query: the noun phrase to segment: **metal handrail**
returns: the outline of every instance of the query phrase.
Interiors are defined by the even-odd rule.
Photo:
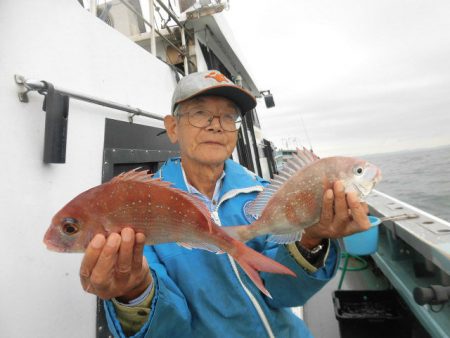
[[[177,51],[185,57],[187,56],[185,52],[184,52],[180,49],[173,43],[157,30],[155,29],[153,25],[149,22],[137,11],[125,0],[119,0],[120,2],[136,15],[153,30],[164,40],[177,50]]]
[[[54,90],[62,95],[70,97],[74,99],[84,101],[103,106],[127,112],[132,114],[129,118],[131,119],[134,115],[143,116],[163,121],[164,117],[146,111],[139,108],[129,106],[103,99],[64,89],[54,86]],[[16,83],[26,88],[26,91],[19,93],[19,99],[23,102],[28,102],[27,95],[28,91],[36,91],[44,96],[48,88],[48,84],[49,82],[41,80],[26,79],[20,75],[15,75],[15,79]]]
[[[178,19],[175,13],[170,10],[165,4],[165,3],[160,0],[156,0],[158,3],[168,14],[175,22],[180,28],[184,28],[184,26]],[[192,38],[193,38],[192,34],[187,31],[185,32]]]
[[[188,63],[193,64],[191,65],[196,66],[194,62],[189,58],[191,58],[186,51],[187,51],[186,41],[185,34],[187,34],[192,38],[194,37],[185,29],[184,25],[180,22],[175,14],[160,0],[156,0],[161,6],[175,22],[181,29],[183,51],[156,29],[154,25],[146,20],[141,13],[140,13],[132,6],[125,0],[119,0],[122,4],[130,10],[146,24],[151,28],[152,32],[156,33],[165,41],[173,47],[183,56],[184,60],[184,67],[185,75],[189,74],[188,73]],[[150,6],[154,6],[153,0],[150,2]],[[152,50],[152,53],[156,55],[155,51]],[[154,48],[152,40],[152,48]]]

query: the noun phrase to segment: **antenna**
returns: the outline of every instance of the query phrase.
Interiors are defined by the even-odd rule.
[[[299,113],[300,120],[304,130],[304,132],[306,136],[308,143],[309,143],[310,151],[313,152],[312,144],[311,143],[307,130],[306,126],[303,119],[301,115]]]

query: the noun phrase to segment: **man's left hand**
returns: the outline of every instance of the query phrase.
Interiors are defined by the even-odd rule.
[[[342,182],[338,181],[334,183],[333,189],[329,189],[324,193],[322,210],[319,222],[307,228],[300,241],[300,244],[307,249],[311,249],[318,245],[324,238],[338,238],[350,235],[362,231],[368,230],[371,226],[367,216],[368,210],[367,204],[360,202],[356,194],[351,192],[346,194]]]

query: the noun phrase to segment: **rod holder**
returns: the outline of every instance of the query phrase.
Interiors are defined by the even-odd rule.
[[[65,163],[66,159],[67,130],[69,106],[69,97],[61,94],[55,90],[53,85],[51,83],[45,82],[46,88],[45,98],[43,104],[43,109],[46,113],[45,128],[44,151],[44,163]]]

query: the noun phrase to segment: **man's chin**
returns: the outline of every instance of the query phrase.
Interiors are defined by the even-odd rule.
[[[216,155],[214,158],[207,158],[202,161],[204,164],[209,165],[215,166],[222,165],[225,161],[228,158],[226,157],[222,157],[218,158]]]
[[[229,156],[226,152],[221,151],[217,151],[215,152],[211,152],[202,154],[197,160],[202,163],[206,165],[214,165],[214,166],[218,165],[222,165]]]

